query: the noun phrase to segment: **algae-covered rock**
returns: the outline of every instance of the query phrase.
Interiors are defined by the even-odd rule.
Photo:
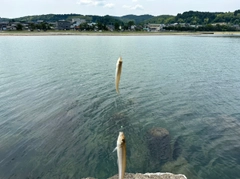
[[[161,163],[164,163],[170,159],[172,154],[171,149],[170,141],[170,137],[169,133],[166,129],[158,127],[154,128],[153,128],[148,131],[148,147],[150,152],[151,158],[151,160],[153,160],[157,161]]]
[[[197,179],[197,175],[198,174],[194,173],[194,169],[188,162],[185,158],[180,156],[180,157],[176,159],[178,160],[172,161],[170,161],[166,163],[161,167],[160,171],[164,172],[181,173],[185,175],[189,178],[193,179]]]
[[[181,146],[183,145],[183,141],[182,137],[178,137],[175,141],[173,147],[172,159],[174,160],[178,160],[177,159],[182,153],[182,147]]]

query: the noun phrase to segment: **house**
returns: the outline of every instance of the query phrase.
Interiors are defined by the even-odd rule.
[[[44,20],[37,20],[37,22],[35,23],[39,24],[44,22]]]
[[[71,28],[75,28],[75,29],[81,24],[86,23],[86,20],[85,19],[75,18],[76,19],[72,19],[72,23],[73,23],[71,26]]]
[[[0,22],[0,31],[5,30],[7,30],[7,27],[9,23],[7,22]]]
[[[17,30],[16,25],[13,24],[11,25],[6,26],[6,30],[13,31]]]
[[[150,32],[150,29],[146,26],[142,28],[144,32],[145,31]]]
[[[114,31],[115,29],[114,25],[106,25],[106,28],[110,31]]]
[[[56,29],[61,30],[70,30],[71,22],[63,20],[58,20],[60,21],[57,21],[56,25]]]
[[[56,29],[57,23],[58,22],[48,22],[50,29],[53,29],[51,30]]]
[[[29,30],[29,24],[27,23],[22,23],[23,29],[24,30]]]
[[[178,25],[181,27],[190,27],[190,24],[188,23],[179,23]]]
[[[91,22],[92,23],[87,23],[87,25],[91,27],[97,25],[97,23]]]
[[[136,28],[136,25],[131,25],[130,29],[133,30],[137,29]]]
[[[240,30],[240,26],[238,25],[233,25],[232,27],[236,29],[236,30]]]
[[[214,23],[210,24],[213,26],[222,25],[220,26],[224,25],[228,25],[228,24],[224,22],[220,22],[218,23]]]
[[[164,24],[160,24],[160,31],[165,30],[164,28],[167,26]]]
[[[72,18],[72,23],[78,23],[79,25],[83,23],[86,23],[86,20],[85,19],[75,18],[73,20]]]
[[[157,31],[164,30],[162,29],[166,26],[163,24],[148,24],[148,26],[147,26],[150,32],[151,31]]]
[[[151,31],[159,31],[160,29],[160,24],[148,24],[147,26],[150,32]]]
[[[173,24],[169,24],[168,27],[171,27],[169,26],[174,27],[175,27],[179,25],[178,23],[171,23]]]

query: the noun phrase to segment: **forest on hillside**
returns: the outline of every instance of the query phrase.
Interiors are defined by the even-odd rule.
[[[240,10],[237,10],[233,12],[207,12],[191,11],[180,13],[175,16],[171,15],[162,15],[158,16],[146,15],[128,15],[119,17],[106,15],[106,16],[89,15],[73,14],[54,14],[40,15],[20,17],[13,19],[9,19],[15,21],[24,22],[42,20],[46,22],[55,22],[59,20],[70,20],[74,18],[79,18],[84,19],[88,22],[93,22],[105,24],[113,24],[117,23],[122,25],[127,23],[131,21],[134,25],[141,25],[151,23],[163,24],[180,23],[188,23],[192,25],[205,25],[215,23],[227,23],[240,25]]]
[[[150,19],[144,21],[144,23],[158,23],[162,24],[181,23],[188,23],[192,25],[203,25],[215,23],[223,23],[240,24],[240,10],[237,10],[233,12],[225,12],[227,13],[219,12],[208,12],[190,11],[186,12],[177,14],[176,16],[164,15],[154,17]]]

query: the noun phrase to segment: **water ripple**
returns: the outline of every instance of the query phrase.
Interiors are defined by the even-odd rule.
[[[239,74],[239,41],[233,38],[196,37],[192,36],[130,37],[103,37],[58,36],[54,37],[1,37],[0,46],[0,137],[0,178],[78,178],[91,176],[98,178],[107,178],[117,173],[117,162],[116,154],[111,152],[115,147],[119,130],[126,134],[127,146],[127,172],[154,172],[167,167],[169,172],[186,174],[188,178],[222,178],[231,179],[239,178],[240,160],[240,137],[239,89],[240,85]],[[148,146],[147,131],[155,127],[166,128],[170,134],[171,155],[167,163],[161,161],[153,164]],[[123,58],[123,69],[120,84],[120,95],[116,94],[114,80],[116,61],[120,54]]]

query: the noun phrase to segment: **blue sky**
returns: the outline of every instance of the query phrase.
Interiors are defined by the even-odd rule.
[[[54,14],[61,14],[76,13],[86,15],[109,15],[120,16],[130,14],[140,15],[144,14],[159,15],[167,14],[171,15],[175,15],[182,12],[192,10],[199,11],[222,12],[234,11],[235,10],[240,9],[240,0],[0,0],[0,17],[12,18],[30,15],[37,15],[53,13]]]

